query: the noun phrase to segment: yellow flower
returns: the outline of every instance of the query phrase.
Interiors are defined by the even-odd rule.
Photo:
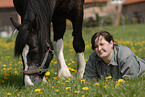
[[[71,81],[68,80],[64,81],[69,83]]]
[[[71,68],[71,71],[77,71],[75,69]]]
[[[68,78],[69,81],[72,79]]]
[[[85,97],[85,95],[82,95],[82,97]]]
[[[113,76],[110,76],[106,77],[106,79],[111,79],[112,77]]]
[[[52,79],[57,79],[57,77],[52,77]]]
[[[71,89],[71,87],[66,87],[66,90]]]
[[[17,71],[14,71],[14,75],[18,75]]]
[[[117,87],[118,85],[119,87],[119,83],[118,82],[115,86]]]
[[[6,67],[5,63],[3,66],[4,67]]]
[[[76,91],[73,93],[80,93],[80,91]]]
[[[81,84],[83,82],[85,82],[85,80],[81,80]]]
[[[124,75],[124,77],[127,77],[129,75]]]
[[[35,92],[40,92],[42,90],[40,89],[35,89]]]
[[[61,83],[64,85],[65,85],[65,83]]]
[[[118,82],[118,83],[122,83],[124,80],[123,79],[119,79]]]
[[[51,75],[50,74],[50,72],[48,71],[44,74],[47,76]]]
[[[57,83],[60,83],[62,81],[57,81]]]
[[[88,90],[90,88],[86,87],[81,88],[84,90]]]
[[[106,88],[106,86],[103,87]]]
[[[59,92],[58,88],[56,91],[57,92]]]
[[[7,93],[7,95],[11,95],[11,93]]]
[[[95,83],[95,85],[101,85],[99,83]]]

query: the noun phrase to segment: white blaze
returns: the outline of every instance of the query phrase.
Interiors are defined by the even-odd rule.
[[[25,67],[24,65],[25,69],[23,70],[27,71],[28,69],[27,55],[29,51],[29,47],[30,46],[26,45],[23,50],[22,54],[24,62]],[[29,75],[25,75],[24,78],[25,86],[32,85],[34,85],[32,81],[31,80]]]

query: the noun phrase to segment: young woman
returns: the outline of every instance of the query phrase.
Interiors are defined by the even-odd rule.
[[[108,76],[111,76],[117,79],[121,78],[125,78],[124,77],[125,74],[128,78],[133,77],[137,77],[145,72],[145,62],[143,59],[136,57],[136,55],[127,47],[120,45],[114,44],[114,40],[112,35],[108,32],[106,31],[102,31],[94,34],[91,40],[92,48],[95,51],[90,55],[89,59],[86,64],[84,76],[85,79],[93,79],[104,78]]]

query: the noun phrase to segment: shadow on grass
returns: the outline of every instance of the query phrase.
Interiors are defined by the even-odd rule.
[[[6,75],[0,74],[0,86],[3,87],[9,87],[20,88],[23,84],[23,77],[20,73],[20,75],[8,74]]]

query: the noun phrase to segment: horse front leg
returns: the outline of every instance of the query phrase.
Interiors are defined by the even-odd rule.
[[[53,44],[55,53],[57,60],[57,70],[58,76],[59,78],[66,77],[71,77],[71,74],[67,66],[66,65],[63,53],[63,48],[64,44],[63,46],[63,40],[61,39],[59,39],[56,43],[55,40]]]
[[[71,77],[71,74],[65,62],[64,56],[63,53],[64,44],[63,43],[63,36],[65,31],[66,25],[66,19],[64,18],[58,18],[60,19],[55,19],[53,22],[54,39],[53,45],[55,54],[57,59],[57,74],[59,78],[66,77]]]

